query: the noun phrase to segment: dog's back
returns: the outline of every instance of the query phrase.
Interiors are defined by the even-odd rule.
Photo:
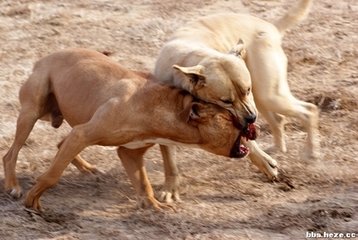
[[[140,86],[146,83],[146,75],[136,73],[124,68],[103,54],[95,51],[83,49],[69,49],[54,53],[43,58],[38,61],[33,68],[33,72],[21,88],[19,94],[21,105],[26,108],[29,105],[34,105],[28,107],[35,108],[37,114],[41,119],[51,121],[53,127],[59,127],[62,123],[64,116],[76,116],[75,111],[84,111],[84,109],[76,109],[80,106],[87,105],[86,114],[81,114],[81,118],[65,119],[75,123],[88,121],[99,106],[113,96],[122,96],[124,99]],[[103,94],[90,94],[95,92]],[[85,92],[80,91],[85,88]],[[70,110],[74,112],[69,113]]]
[[[280,38],[280,34],[273,24],[256,17],[246,14],[227,13],[223,14],[216,14],[204,17],[201,18],[193,22],[189,23],[184,27],[177,30],[169,41],[179,40],[188,43],[209,48],[224,53],[228,52],[237,44],[239,39],[242,39],[246,46],[249,45],[258,32],[264,31],[276,38]]]
[[[170,39],[163,47],[160,52],[156,63],[154,72],[156,77],[161,81],[174,86],[172,66],[181,62],[196,50],[205,48],[215,50],[221,53],[228,53],[237,43],[239,39],[243,40],[246,49],[250,49],[250,45],[257,45],[256,38],[263,40],[263,44],[274,45],[278,48],[281,46],[281,39],[284,32],[304,19],[309,11],[313,0],[301,0],[297,5],[293,7],[282,17],[277,19],[273,24],[259,18],[246,14],[229,13],[209,15],[189,23],[185,26],[176,30]],[[193,66],[197,64],[193,62]],[[200,58],[196,60],[199,62]]]

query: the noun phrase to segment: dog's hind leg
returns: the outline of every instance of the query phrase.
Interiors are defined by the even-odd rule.
[[[80,154],[78,154],[71,162],[80,172],[85,173],[89,173],[94,174],[99,173],[99,171],[96,167],[89,163],[80,156]],[[62,144],[64,140],[64,138],[57,146],[59,149]]]
[[[284,131],[284,126],[286,122],[285,116],[271,112],[265,109],[259,109],[260,114],[262,114],[262,115],[269,124],[274,140],[274,144],[268,151],[276,150],[276,149],[282,152],[287,152],[287,150]]]
[[[96,167],[89,163],[85,160],[78,154],[73,160],[71,163],[80,171],[83,173],[87,173],[96,174],[100,172]]]
[[[303,152],[306,157],[316,157],[318,154],[319,142],[318,137],[318,108],[313,104],[304,102],[297,99],[291,94],[287,81],[287,58],[280,46],[274,46],[275,39],[271,39],[270,35],[263,33],[256,38],[256,48],[250,53],[256,57],[248,60],[248,67],[250,71],[253,83],[253,91],[256,104],[258,106],[266,112],[273,112],[274,117],[281,115],[296,118],[300,120],[308,134],[307,139],[306,147]],[[274,118],[266,113],[269,124],[275,122],[272,127],[273,129],[277,128],[278,135],[274,138],[280,139],[279,134],[283,134],[283,127],[280,131],[280,126]],[[257,70],[255,66],[261,66]]]
[[[277,95],[275,96],[270,96],[270,98],[266,99],[265,102],[272,112],[283,115],[299,119],[307,132],[307,137],[305,149],[302,152],[302,157],[307,158],[312,158],[318,157],[319,144],[318,123],[318,108],[314,104],[308,103],[298,100],[293,97],[289,97]]]
[[[319,117],[319,110],[317,106],[311,103],[306,102],[295,99],[292,105],[299,106],[303,109],[302,113],[297,117],[302,123],[307,132],[307,138],[305,147],[303,150],[301,155],[303,159],[315,158],[319,158],[320,154],[319,153],[320,145],[318,125]]]
[[[82,124],[74,127],[70,133],[65,139],[61,145],[53,161],[47,171],[40,176],[37,180],[35,184],[30,190],[27,195],[25,201],[25,206],[31,208],[35,210],[41,210],[40,202],[40,198],[43,192],[57,183],[62,174],[65,169],[76,156],[86,147],[90,145],[94,142],[96,142],[97,132],[93,132],[89,133],[89,129],[93,129],[93,125],[89,124]]]
[[[18,154],[20,150],[24,144],[30,133],[39,116],[38,112],[34,111],[32,107],[28,106],[29,107],[22,107],[17,122],[16,132],[14,141],[10,148],[3,158],[3,162],[5,175],[5,189],[9,194],[15,198],[19,198],[22,194],[22,190],[18,183],[16,176],[16,165]]]
[[[36,122],[43,114],[49,89],[49,82],[46,76],[43,72],[34,70],[32,74],[20,89],[19,97],[20,97],[21,108],[19,116],[17,120],[16,132],[14,141],[9,150],[3,158],[5,177],[5,190],[12,196],[16,198],[20,197],[22,193],[21,187],[19,185],[16,176],[16,165],[18,154],[33,128]]]

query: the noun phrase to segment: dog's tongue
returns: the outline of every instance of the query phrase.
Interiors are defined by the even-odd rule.
[[[233,147],[232,148],[230,154],[231,157],[236,158],[242,158],[246,156],[249,152],[249,149],[243,145],[241,143],[241,138],[245,138],[247,140],[245,141],[251,140],[255,140],[257,137],[258,133],[255,124],[251,123],[252,124],[249,124],[241,130],[241,133],[236,140]]]

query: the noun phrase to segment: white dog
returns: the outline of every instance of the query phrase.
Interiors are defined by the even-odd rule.
[[[252,91],[257,109],[268,122],[271,128],[274,139],[275,147],[283,152],[287,152],[284,133],[285,116],[297,118],[301,121],[308,134],[305,148],[303,152],[305,158],[317,156],[319,144],[318,129],[318,110],[315,105],[299,100],[292,95],[287,82],[287,59],[281,45],[281,40],[284,32],[304,19],[310,8],[312,0],[302,0],[297,6],[289,10],[287,14],[273,24],[246,14],[236,14],[230,13],[207,16],[190,23],[176,31],[172,37],[162,48],[155,66],[155,75],[161,82],[179,87],[187,90],[200,99],[218,104],[230,110],[234,109],[244,116],[243,111],[254,113],[254,104],[246,104],[250,99],[249,79],[251,75]],[[273,178],[277,175],[276,162],[258,147],[254,141],[247,141],[247,145],[250,149],[249,157],[269,178]],[[167,182],[167,188],[176,194],[177,186]],[[248,68],[250,76],[246,76]],[[240,61],[245,63],[246,69]],[[177,172],[175,166],[173,172]]]

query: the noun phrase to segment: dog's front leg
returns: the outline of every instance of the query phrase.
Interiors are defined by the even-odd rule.
[[[155,199],[153,190],[148,178],[146,170],[144,165],[144,161],[143,156],[144,154],[150,146],[138,149],[130,149],[123,147],[119,147],[117,150],[118,155],[121,160],[130,180],[134,187],[136,191],[137,195],[138,207],[152,207],[157,210],[160,210],[164,208],[171,208],[166,205],[161,203]]]
[[[162,154],[165,176],[165,182],[163,187],[163,191],[161,193],[159,198],[161,201],[165,201],[166,203],[170,203],[174,201],[176,201],[180,202],[181,200],[179,194],[179,188],[180,182],[179,173],[176,162],[176,146],[170,146],[160,145],[160,149]]]
[[[244,145],[250,149],[249,157],[253,164],[257,166],[261,172],[265,173],[270,180],[273,180],[277,178],[278,172],[277,166],[277,162],[260,148],[257,144],[256,141],[244,141]]]

